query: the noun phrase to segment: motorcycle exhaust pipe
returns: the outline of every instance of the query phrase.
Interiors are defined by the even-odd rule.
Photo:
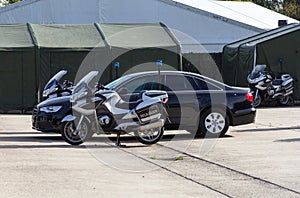
[[[293,87],[292,87],[288,89],[286,89],[287,94],[289,92],[293,92]]]
[[[292,94],[294,92],[292,91],[286,93],[282,96],[287,96]]]
[[[272,98],[274,99],[275,98],[283,96],[283,93],[277,93],[275,94],[274,94]]]
[[[288,89],[293,88],[293,84],[291,83],[285,86],[283,86],[284,89]]]
[[[159,119],[159,120],[145,125],[141,126],[138,127],[138,130],[142,131],[156,128],[160,128],[164,126],[165,122],[165,120],[163,119]]]

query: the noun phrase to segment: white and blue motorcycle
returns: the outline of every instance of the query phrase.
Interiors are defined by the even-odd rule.
[[[50,99],[48,98],[53,98],[63,96],[71,95],[73,87],[73,83],[71,81],[67,80],[65,80],[61,85],[59,82],[62,78],[64,76],[68,73],[67,72],[66,70],[61,70],[52,77],[47,83],[44,88],[43,93],[43,100]]]
[[[127,102],[122,99],[116,91],[107,89],[103,86],[98,86],[96,88],[90,88],[89,85],[92,79],[98,75],[98,71],[92,71],[87,75],[77,84],[73,90],[71,98],[73,113],[62,119],[63,127],[62,136],[65,141],[73,145],[78,145],[88,140],[94,133],[99,134],[117,134],[117,140],[116,145],[120,147],[120,135],[133,133],[139,142],[146,144],[155,144],[160,140],[164,132],[164,125],[168,117],[164,104],[168,99],[168,94],[164,91],[143,91],[139,100],[131,102]]]
[[[281,104],[285,105],[288,104],[292,96],[293,92],[293,78],[289,75],[291,74],[281,74],[280,78],[278,79],[273,79],[271,75],[270,75],[265,72],[266,66],[267,65],[256,65],[248,76],[247,79],[250,88],[254,97],[253,103],[254,107],[256,107],[260,106],[262,102],[273,101],[277,101]]]

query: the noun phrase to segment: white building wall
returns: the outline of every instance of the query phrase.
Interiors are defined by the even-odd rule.
[[[264,30],[244,24],[233,22],[224,18],[217,18],[210,14],[196,9],[188,9],[188,6],[181,6],[171,5],[168,0],[76,0],[24,0],[26,1],[0,9],[0,23],[6,24],[9,23],[26,23],[49,24],[69,24],[104,23],[153,23],[162,22],[167,25],[170,29],[174,29],[174,32],[183,46],[184,52],[194,51],[194,52],[205,50],[194,46],[195,41],[203,45],[208,52],[221,52],[224,45],[258,33]],[[186,34],[192,38],[188,38],[183,34],[177,32],[177,30]]]

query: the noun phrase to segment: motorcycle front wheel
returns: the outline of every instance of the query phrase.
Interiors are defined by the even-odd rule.
[[[76,127],[75,123],[72,121],[73,122],[68,122],[64,123],[62,133],[62,138],[68,143],[72,145],[79,145],[88,140],[92,135],[92,134],[89,130],[87,123],[84,121],[82,121],[80,125]]]
[[[137,140],[143,144],[144,144],[148,145],[157,143],[160,140],[164,133],[164,128],[163,127],[159,128],[151,129],[143,131],[139,131],[135,132],[135,136]]]

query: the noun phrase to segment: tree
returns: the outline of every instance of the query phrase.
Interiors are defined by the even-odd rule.
[[[0,6],[4,6],[15,3],[23,0],[0,0]]]
[[[300,20],[300,0],[284,0],[282,3],[282,9],[280,11],[281,13],[296,19],[299,20]]]

